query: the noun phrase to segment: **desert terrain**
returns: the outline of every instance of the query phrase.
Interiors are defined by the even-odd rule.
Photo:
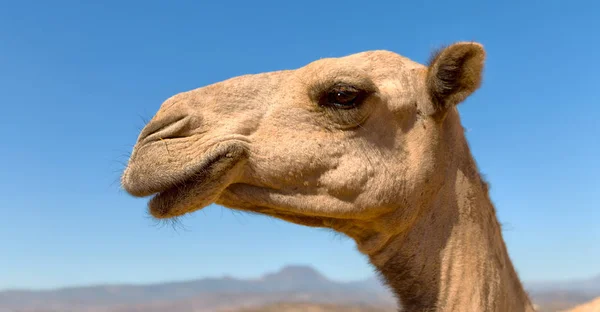
[[[269,311],[292,312],[298,311],[317,312],[325,311],[342,312],[395,312],[395,299],[389,290],[375,277],[359,281],[345,282],[334,281],[309,266],[294,265],[285,267],[276,272],[268,273],[253,279],[242,279],[231,277],[207,277],[189,281],[169,282],[146,285],[103,285],[43,290],[8,290],[0,292],[0,312],[157,312],[161,311],[180,312],[248,312]],[[576,307],[576,312],[599,311],[600,302],[600,276],[591,279],[558,282],[554,281],[524,283],[540,312],[553,311],[562,311]]]

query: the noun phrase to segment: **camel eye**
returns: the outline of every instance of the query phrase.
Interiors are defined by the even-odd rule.
[[[345,109],[350,109],[359,106],[362,100],[364,92],[351,86],[336,86],[327,92],[325,101],[324,105],[336,108]]]

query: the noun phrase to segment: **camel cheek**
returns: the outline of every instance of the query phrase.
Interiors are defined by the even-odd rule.
[[[347,155],[341,156],[335,166],[321,175],[319,179],[320,186],[326,190],[328,194],[343,200],[353,201],[366,191],[369,177],[373,175],[373,168],[369,167],[358,158],[351,155]]]

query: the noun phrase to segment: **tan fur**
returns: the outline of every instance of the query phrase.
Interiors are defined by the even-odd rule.
[[[367,255],[408,311],[533,311],[508,255],[494,209],[467,144],[456,106],[480,86],[485,53],[483,47],[476,43],[456,43],[436,53],[427,67],[389,51],[370,51],[339,58],[321,59],[298,69],[242,76],[178,94],[167,100],[141,133],[122,178],[123,188],[136,197],[154,195],[149,204],[149,211],[155,218],[169,218],[192,212],[214,203],[234,209],[260,213],[302,225],[330,228],[353,238],[361,252]],[[348,99],[356,98],[359,105],[352,106]]]

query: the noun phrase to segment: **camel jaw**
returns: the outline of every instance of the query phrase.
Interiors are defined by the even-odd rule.
[[[152,216],[159,219],[172,218],[204,208],[214,202],[225,188],[232,183],[239,170],[235,170],[242,161],[246,159],[246,149],[238,143],[222,143],[212,148],[202,156],[201,161],[187,169],[180,169],[180,173],[176,175],[160,175],[147,177],[143,180],[129,178],[135,175],[135,163],[129,165],[123,176],[122,186],[131,196],[140,197],[153,196],[148,203],[148,210]],[[146,184],[148,180],[155,180],[150,184]]]

